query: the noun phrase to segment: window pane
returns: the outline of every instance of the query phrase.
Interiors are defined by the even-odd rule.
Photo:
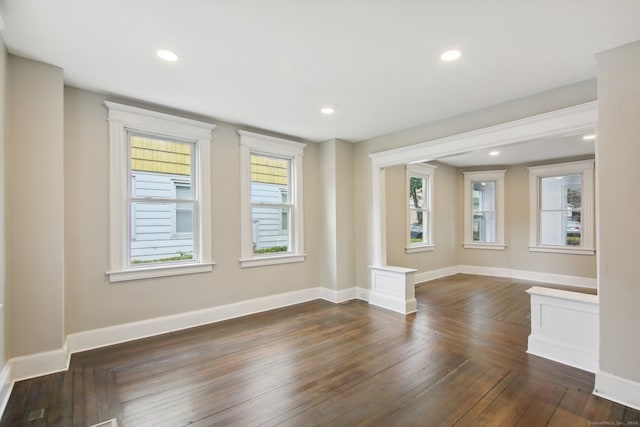
[[[251,203],[283,203],[283,193],[288,194],[290,162],[291,160],[274,157],[252,154],[251,157]]]
[[[289,252],[289,238],[288,227],[283,231],[281,222],[284,216],[290,219],[290,208],[254,206],[252,209],[252,222],[253,226],[252,233],[253,254],[285,252]]]
[[[567,217],[565,225],[566,239],[566,245],[573,246],[581,246],[582,226],[581,222],[580,217]]]
[[[193,223],[193,205],[188,203],[180,203],[176,205],[175,218],[175,234],[184,233],[192,233],[194,228]],[[181,183],[176,183],[176,199],[183,199],[187,200],[192,198],[191,189],[190,185],[185,185]]]
[[[495,205],[496,183],[495,181],[480,181],[476,182],[472,182],[472,201],[473,211],[495,211]]]
[[[193,207],[191,204],[181,203],[176,205],[175,218],[176,234],[183,233],[193,233]]]
[[[572,210],[581,208],[581,185],[582,175],[567,175],[569,176],[545,177],[540,179],[540,205],[542,210],[559,210],[563,209]]]
[[[165,198],[169,199],[174,197],[174,182],[178,180],[190,189],[191,185],[192,143],[170,141],[147,137],[132,135],[130,139],[131,192],[133,197],[144,197]],[[188,197],[181,198],[192,198],[189,190]],[[175,187],[176,194],[179,188]]]
[[[191,185],[176,184],[176,199],[190,199],[192,198],[191,193]]]
[[[158,262],[172,262],[193,259],[194,248],[192,235],[176,235],[172,229],[172,214],[177,216],[176,203],[150,202],[133,202],[131,205],[130,264],[142,264]],[[189,209],[184,211],[192,212],[192,205]]]
[[[541,212],[540,217],[540,242],[544,245],[565,245],[565,225],[566,217],[562,211],[549,211],[547,212]]]
[[[427,223],[426,212],[413,210],[409,212],[410,218],[410,239],[411,243],[422,243],[427,241],[427,234],[426,225]]]
[[[424,179],[415,177],[410,177],[409,200],[409,204],[410,208],[424,208]]]
[[[552,177],[544,177],[540,179],[540,244],[545,245],[568,246],[581,246],[582,219],[582,175],[564,175]]]
[[[496,214],[492,212],[481,212],[473,214],[472,233],[472,238],[474,242],[492,243],[496,243]]]

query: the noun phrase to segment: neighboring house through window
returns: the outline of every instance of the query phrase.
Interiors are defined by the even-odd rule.
[[[109,272],[110,282],[150,277],[211,271],[210,179],[209,160],[211,132],[213,125],[114,103],[105,102],[109,110],[110,136],[110,219],[111,267]]]
[[[464,204],[465,208],[464,215],[464,247],[470,249],[487,249],[502,250],[506,248],[504,241],[504,190],[505,170],[491,171],[464,172]]]
[[[594,160],[586,160],[566,163],[529,167],[530,185],[530,250],[536,252],[548,252],[582,254],[592,255],[595,251],[594,244],[594,204],[593,200],[594,186]]]
[[[246,267],[304,261],[302,197],[302,157],[305,144],[239,130],[241,149],[241,219],[242,223],[241,266]]]
[[[406,252],[410,253],[431,250],[434,248],[433,239],[433,179],[435,170],[435,166],[421,164],[406,165],[406,191],[408,203],[407,204],[407,241]]]

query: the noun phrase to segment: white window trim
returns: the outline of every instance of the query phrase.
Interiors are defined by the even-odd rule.
[[[241,228],[241,256],[239,261],[241,268],[299,262],[304,261],[306,255],[304,251],[303,194],[303,152],[306,144],[279,138],[267,136],[247,131],[239,130],[240,140]],[[291,240],[289,253],[257,255],[253,253],[252,238],[251,191],[251,153],[272,156],[280,156],[291,160],[291,184],[288,202],[292,204],[289,221]]]
[[[464,178],[464,236],[463,247],[467,249],[506,250],[505,237],[505,178],[506,170],[492,170],[490,171],[483,171],[463,172]],[[486,243],[473,241],[472,224],[473,213],[472,194],[472,182],[477,181],[496,181],[496,204],[495,208],[496,216],[496,242]]]
[[[108,110],[109,134],[109,145],[110,249],[110,268],[107,274],[111,282],[206,272],[212,271],[213,267],[211,244],[211,173],[210,169],[211,133],[216,126],[212,124],[106,101],[104,102]],[[195,142],[198,148],[193,159],[196,173],[194,186],[198,194],[194,195],[198,201],[199,207],[193,215],[198,215],[199,232],[194,234],[194,249],[200,255],[197,261],[139,267],[130,267],[127,259],[129,251],[129,222],[130,214],[127,200],[129,183],[128,170],[129,166],[128,143],[129,132],[181,139]]]
[[[405,253],[409,254],[413,253],[431,251],[435,249],[434,239],[433,216],[433,192],[434,186],[433,184],[436,166],[421,163],[417,164],[410,164],[405,167],[406,182],[405,195],[406,223],[405,233],[406,237],[406,242]],[[409,193],[411,176],[425,179],[427,196],[424,200],[427,216],[427,241],[419,243],[412,243],[410,237],[410,208]]]
[[[595,159],[530,167],[529,168],[529,187],[530,201],[529,205],[530,211],[529,216],[530,220],[529,233],[529,251],[536,252],[556,253],[586,255],[591,255],[595,254],[594,199],[594,179]],[[540,244],[539,238],[540,178],[554,176],[575,175],[582,174],[582,181],[581,246],[577,247],[566,246],[544,245]]]

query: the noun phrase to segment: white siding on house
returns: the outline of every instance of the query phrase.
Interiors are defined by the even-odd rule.
[[[255,249],[261,249],[279,246],[288,246],[289,227],[288,220],[291,215],[284,209],[279,207],[259,206],[252,207],[253,235],[253,243]],[[287,185],[283,184],[273,184],[258,182],[251,182],[252,203],[283,203],[283,196],[288,198],[287,191]]]
[[[131,261],[148,261],[174,257],[184,254],[193,254],[193,233],[184,233],[176,234],[175,229],[176,213],[176,204],[170,203],[137,202],[133,204],[131,231]],[[134,171],[132,175],[132,193],[138,197],[152,197],[175,198],[175,183],[189,183],[190,177],[182,175]]]

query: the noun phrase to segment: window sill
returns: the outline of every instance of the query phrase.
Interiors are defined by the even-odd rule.
[[[552,246],[534,246],[529,248],[529,252],[554,253],[566,254],[583,255],[595,255],[595,249],[587,248],[558,247]]]
[[[154,278],[198,273],[211,272],[215,263],[211,262],[207,263],[196,263],[167,265],[148,267],[134,268],[126,270],[114,271],[107,272],[110,282],[117,282],[134,280],[150,278]]]
[[[405,248],[405,253],[408,254],[415,253],[432,251],[435,249],[435,245],[422,245],[420,246],[413,246]]]
[[[282,264],[291,263],[304,262],[306,254],[287,254],[285,255],[279,255],[257,256],[249,258],[244,258],[239,260],[241,268],[246,268],[270,265]]]
[[[489,243],[464,243],[463,246],[466,249],[471,249],[494,250],[500,250],[505,251],[507,246],[503,244]]]

